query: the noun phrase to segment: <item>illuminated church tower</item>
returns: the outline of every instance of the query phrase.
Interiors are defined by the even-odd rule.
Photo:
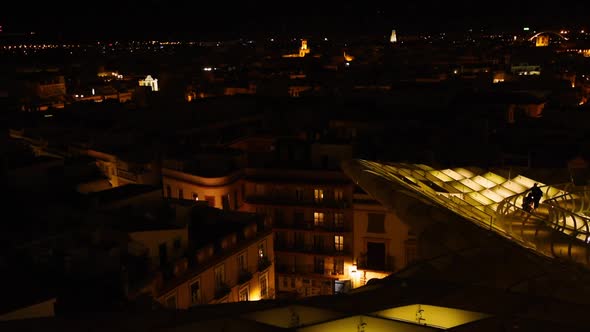
[[[299,52],[299,56],[302,57],[303,57],[310,52],[310,50],[307,45],[307,41],[306,39],[302,39],[301,42],[301,46]]]
[[[397,38],[396,31],[397,30],[393,29],[390,36],[390,41],[391,43],[395,43],[397,42]]]

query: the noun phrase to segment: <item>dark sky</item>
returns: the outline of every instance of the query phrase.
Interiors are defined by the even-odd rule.
[[[403,3],[391,0],[387,1],[361,0],[355,2],[343,0],[255,1],[235,1],[127,0],[103,0],[80,2],[51,1],[33,2],[22,0],[0,10],[0,23],[6,32],[29,31],[66,36],[98,38],[134,37],[143,38],[171,36],[192,37],[196,38],[214,36],[240,37],[255,34],[292,33],[361,33],[394,29],[413,30],[446,31],[468,27],[485,27],[494,28],[530,26],[542,28],[557,26],[569,22],[590,21],[590,6],[583,1],[515,1],[500,0],[492,2],[476,1],[408,1]]]

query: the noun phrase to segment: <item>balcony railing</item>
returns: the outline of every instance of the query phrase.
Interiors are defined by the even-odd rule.
[[[122,169],[117,169],[117,176],[118,176],[125,179],[136,182],[138,178],[137,174],[132,172],[126,171]]]
[[[246,202],[251,204],[270,205],[295,206],[299,206],[331,208],[339,208],[343,209],[351,207],[351,205],[348,201],[344,200],[335,200],[325,199],[318,201],[311,199],[296,199],[295,195],[293,197],[270,195],[248,195],[245,200]]]
[[[245,270],[243,270],[239,272],[238,277],[238,283],[241,284],[242,284],[252,279],[253,274],[249,271]]]
[[[231,292],[231,288],[226,284],[224,283],[220,283],[222,284],[217,285],[215,289],[215,299],[220,299],[222,298]]]
[[[262,256],[264,257],[260,257],[258,261],[258,271],[260,271],[260,272],[264,270],[270,266],[272,264],[270,260],[267,256]]]
[[[350,246],[346,245],[342,246],[340,251],[334,247],[326,244],[322,245],[318,245],[302,243],[291,243],[287,242],[277,241],[274,247],[276,251],[285,251],[294,252],[315,254],[332,255],[337,256],[344,255],[348,255],[352,252]]]
[[[387,271],[391,272],[395,270],[394,257],[389,255],[384,256],[383,259],[372,259],[368,257],[366,253],[362,253],[357,259],[357,267],[360,269],[374,270],[381,271]]]
[[[278,264],[276,267],[278,273],[289,274],[318,274],[328,276],[334,276],[344,274],[344,270],[338,271],[331,268],[323,267],[319,265],[309,264]]]
[[[305,230],[333,232],[352,232],[351,227],[347,225],[341,225],[343,224],[336,225],[332,223],[325,222],[320,224],[316,224],[312,221],[297,222],[293,223],[288,223],[284,221],[274,220],[273,227],[276,228],[288,229],[299,230]]]

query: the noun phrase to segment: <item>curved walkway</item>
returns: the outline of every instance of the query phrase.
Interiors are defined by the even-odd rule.
[[[570,184],[548,185],[518,174],[507,177],[475,167],[463,168],[436,169],[422,164],[394,163],[382,163],[365,160],[353,160],[343,165],[345,172],[362,187],[377,178],[412,191],[431,202],[453,211],[477,225],[546,256],[575,262],[590,267],[590,192],[589,187],[577,187]],[[531,213],[522,209],[522,200],[535,182],[539,184],[543,192],[543,197],[538,208]],[[373,183],[367,187],[376,188],[383,185]],[[380,195],[364,188],[373,195]]]

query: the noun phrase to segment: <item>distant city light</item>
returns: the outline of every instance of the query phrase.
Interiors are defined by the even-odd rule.
[[[524,27],[523,29],[524,31],[528,31],[531,29],[528,27]]]

